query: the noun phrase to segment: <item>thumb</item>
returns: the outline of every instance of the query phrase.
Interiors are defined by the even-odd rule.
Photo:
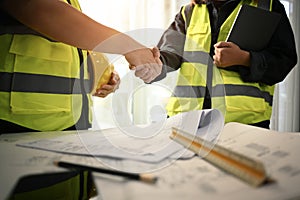
[[[230,43],[229,42],[221,41],[217,43],[213,46],[216,48],[225,48],[230,46]]]
[[[135,70],[136,68],[137,67],[133,65],[129,65],[129,69],[131,70]]]
[[[158,48],[157,47],[153,47],[155,48],[152,48],[152,52],[154,57],[157,58],[161,57],[160,56],[160,52]]]

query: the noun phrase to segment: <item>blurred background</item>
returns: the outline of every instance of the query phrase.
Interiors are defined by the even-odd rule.
[[[122,56],[106,54],[112,63],[113,63],[121,78],[120,90],[104,99],[94,97],[94,116],[93,129],[100,129],[114,127],[119,125],[138,124],[147,124],[165,117],[165,113],[164,108],[175,84],[176,76],[176,72],[168,74],[167,78],[154,84],[144,84],[132,74],[128,68],[128,64]],[[190,0],[119,0],[115,1],[95,0],[79,0],[84,13],[101,23],[116,29],[133,37],[145,45],[151,47],[155,46],[164,30],[168,27],[173,20],[175,16],[179,11],[181,6],[190,2]],[[276,88],[273,105],[273,115],[271,121],[271,129],[282,131],[300,131],[299,128],[300,121],[299,116],[300,109],[299,104],[300,85],[299,80],[300,72],[298,64],[283,82],[279,83]],[[284,5],[294,31],[299,55],[300,7],[300,0],[280,0]]]

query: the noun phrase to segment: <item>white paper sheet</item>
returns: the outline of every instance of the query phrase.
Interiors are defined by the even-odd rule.
[[[155,172],[159,178],[157,185],[148,185],[138,182],[119,182],[108,179],[104,179],[100,174],[95,174],[98,190],[104,199],[127,199],[136,200],[141,199],[145,200],[158,199],[170,200],[193,199],[218,200],[230,199],[231,200],[247,200],[260,199],[269,200],[300,199],[300,159],[299,155],[300,149],[300,137],[299,133],[279,133],[264,129],[244,125],[236,123],[230,123],[225,126],[219,139],[218,144],[231,148],[239,152],[260,160],[264,163],[270,177],[276,180],[275,183],[256,188],[249,185],[215,167],[199,157],[195,157],[188,161],[180,160],[165,168]]]
[[[177,152],[184,149],[183,147],[170,139],[171,127],[177,127],[194,134],[196,133],[201,116],[204,111],[193,111],[191,112],[183,113],[170,118],[164,121],[158,122],[142,127],[138,126],[126,127],[121,127],[96,131],[80,131],[65,135],[61,132],[61,136],[53,138],[36,139],[25,143],[18,143],[19,146],[44,150],[62,153],[90,156],[103,157],[107,157],[117,159],[129,159],[153,163],[160,162],[173,155]],[[177,158],[181,156],[177,154]]]

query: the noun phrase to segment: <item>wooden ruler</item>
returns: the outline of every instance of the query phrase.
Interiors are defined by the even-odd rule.
[[[172,133],[170,136],[170,138],[187,148],[194,152],[205,160],[214,165],[229,173],[234,175],[252,186],[257,187],[262,185],[270,180],[267,176],[263,163],[259,161],[246,156],[223,147],[219,145],[190,134],[186,132],[176,128],[172,128]]]

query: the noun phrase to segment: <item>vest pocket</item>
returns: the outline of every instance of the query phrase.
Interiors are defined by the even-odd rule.
[[[271,119],[270,118],[270,114],[271,114],[269,109],[271,109],[265,101],[261,98],[257,98],[240,96],[235,97],[229,96],[231,97],[226,97],[226,109],[225,122],[238,122],[248,124],[256,123],[262,121]]]
[[[187,32],[186,44],[185,49],[187,49],[190,51],[206,51],[210,49],[210,43],[206,41],[210,41],[210,36],[209,31],[210,33],[210,27],[209,23],[202,23],[200,24],[192,24],[188,27]]]
[[[244,111],[259,112],[265,112],[266,110],[266,103],[263,98],[257,98],[245,96],[226,96],[226,106],[228,111],[235,111],[240,112]]]
[[[12,92],[11,93],[10,107],[13,114],[37,114],[62,113],[70,113],[71,111],[71,96],[69,95],[46,94],[38,93],[13,92]]]
[[[56,76],[71,77],[71,68],[72,64],[75,64],[73,60],[73,51],[71,47],[62,43],[56,42],[52,42],[44,38],[38,36],[30,35],[14,35],[9,51],[10,54],[15,55],[15,59],[13,69],[14,72],[18,72],[36,74],[46,74]]]
[[[72,62],[72,48],[61,43],[48,41],[47,39],[41,37],[30,35],[14,35],[9,53],[14,56],[14,60],[12,68],[11,92],[10,95],[10,107],[13,114],[31,114],[64,113],[68,113],[72,111],[72,93],[73,83],[71,79],[71,67],[74,62]],[[55,80],[65,79],[62,81],[64,90],[60,91],[60,87]]]

